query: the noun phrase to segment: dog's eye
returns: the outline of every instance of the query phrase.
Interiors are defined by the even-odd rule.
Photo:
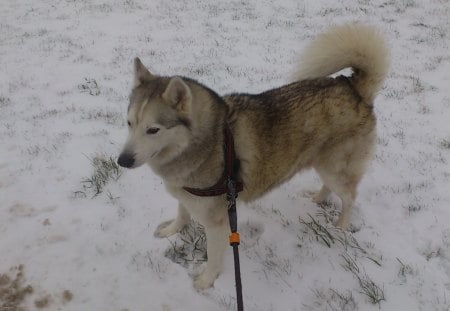
[[[147,134],[155,134],[161,129],[157,128],[151,127],[153,128],[148,128],[146,131]]]

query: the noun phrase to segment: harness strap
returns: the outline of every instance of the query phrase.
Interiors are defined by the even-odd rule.
[[[210,187],[201,189],[197,188],[183,187],[184,190],[196,196],[204,197],[213,196],[217,196],[229,193],[228,192],[228,180],[231,179],[235,181],[235,189],[236,193],[243,191],[243,183],[236,180],[237,174],[239,170],[240,165],[240,161],[236,157],[234,149],[234,142],[230,127],[227,123],[224,130],[224,150],[225,166],[224,171],[221,177],[218,182],[214,185]]]

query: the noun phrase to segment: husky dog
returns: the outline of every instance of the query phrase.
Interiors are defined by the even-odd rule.
[[[205,270],[194,280],[194,288],[203,289],[211,287],[220,272],[229,233],[226,196],[198,197],[186,191],[183,187],[198,188],[208,188],[215,184],[223,174],[225,164],[224,153],[224,126],[230,127],[234,139],[235,153],[240,162],[238,178],[245,186],[238,198],[245,202],[254,200],[288,180],[302,169],[315,168],[324,185],[313,197],[314,202],[320,203],[325,201],[330,193],[334,192],[342,200],[342,210],[336,226],[346,229],[357,192],[357,187],[374,149],[376,120],[373,110],[373,101],[385,78],[388,70],[388,53],[383,39],[373,27],[360,24],[349,24],[336,27],[318,36],[306,49],[300,59],[300,65],[295,76],[295,82],[260,94],[232,94],[221,97],[212,90],[194,80],[178,76],[164,77],[153,74],[136,58],[134,63],[135,81],[130,97],[128,112],[128,123],[129,135],[118,161],[119,165],[129,168],[135,168],[147,163],[155,173],[162,178],[168,192],[179,200],[178,213],[175,219],[160,224],[154,233],[156,237],[168,237],[180,231],[193,217],[205,227],[208,259]],[[352,76],[327,77],[345,68],[352,68]]]

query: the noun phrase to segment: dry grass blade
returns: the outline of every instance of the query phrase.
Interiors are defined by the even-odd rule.
[[[121,168],[117,164],[115,159],[111,156],[95,156],[94,158],[90,159],[93,167],[94,167],[94,172],[91,177],[87,178],[82,181],[84,189],[91,189],[94,193],[94,197],[103,192],[104,187],[108,182],[112,180],[116,181],[121,176],[122,172]]]
[[[304,225],[310,230],[313,232],[317,240],[320,241],[329,247],[333,244],[334,244],[336,240],[334,235],[330,233],[329,229],[322,225],[310,215],[308,214],[309,218],[310,216],[310,221],[306,221],[301,218],[299,218],[300,223]]]

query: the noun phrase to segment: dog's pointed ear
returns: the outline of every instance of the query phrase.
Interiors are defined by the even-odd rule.
[[[171,106],[176,108],[179,111],[187,113],[191,105],[192,98],[192,94],[190,89],[188,85],[179,77],[173,77],[169,82],[162,96]]]
[[[154,77],[147,68],[146,68],[138,57],[137,56],[134,60],[134,74],[135,72],[134,81],[134,87],[136,87],[142,84],[143,82],[148,81],[153,79]]]

